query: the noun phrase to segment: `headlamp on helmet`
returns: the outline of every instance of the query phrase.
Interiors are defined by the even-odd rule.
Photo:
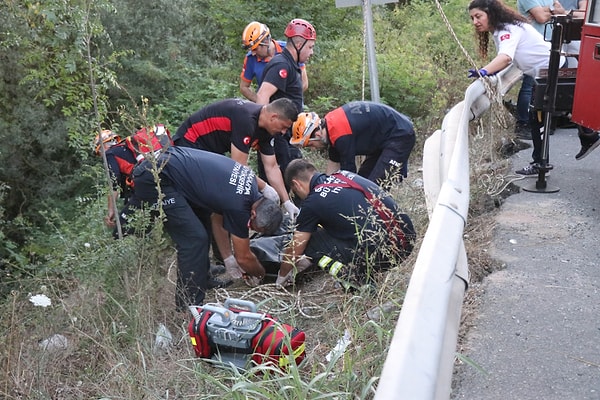
[[[292,128],[292,136],[290,140],[290,144],[295,146],[302,147],[306,146],[310,140],[313,133],[319,127],[320,123],[320,119],[315,112],[304,112],[299,114],[297,120],[293,123]]]

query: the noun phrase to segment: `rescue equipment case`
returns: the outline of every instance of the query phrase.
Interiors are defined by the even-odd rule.
[[[223,305],[215,304],[207,304],[203,306],[189,306],[193,317],[188,326],[188,331],[196,356],[202,358],[211,360],[223,366],[233,366],[240,369],[246,369],[253,364],[269,364],[277,366],[286,371],[290,363],[300,364],[305,356],[305,333],[301,330],[284,323],[279,322],[269,314],[258,312],[255,304],[249,301],[237,299],[227,299]]]

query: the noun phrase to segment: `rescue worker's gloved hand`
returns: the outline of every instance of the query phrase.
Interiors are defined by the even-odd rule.
[[[297,215],[298,215],[300,211],[298,207],[295,206],[291,200],[286,200],[288,201],[284,202],[283,206],[285,209],[289,214],[292,219],[295,219]]]
[[[290,271],[289,273],[284,276],[281,275],[281,271],[278,272],[278,275],[275,283],[278,286],[283,286],[281,287],[290,286],[295,280],[297,275],[303,272],[309,268],[313,265],[312,259],[306,256],[307,255],[303,255],[296,259],[295,264],[295,268]]]
[[[476,78],[494,75],[495,74],[489,74],[487,70],[482,68],[482,69],[477,70],[475,69],[469,69],[468,72],[468,78]]]
[[[246,285],[253,288],[259,286],[262,282],[262,278],[255,276],[253,276],[246,274],[245,273],[243,277],[246,284]]]
[[[273,201],[277,204],[279,204],[280,200],[279,196],[274,188],[273,189],[270,185],[266,184],[262,192],[263,196],[268,199]]]
[[[296,265],[297,273],[300,273],[304,271],[313,265],[312,260],[312,259],[303,254],[303,255],[299,257],[296,261]]]
[[[275,283],[277,287],[278,286],[283,287],[290,286],[293,282],[292,275],[293,277],[293,270],[284,276],[281,276],[281,271],[278,272],[278,275]]]
[[[234,279],[238,279],[242,278],[244,272],[237,262],[234,256],[232,255],[224,259],[224,262],[227,273]]]

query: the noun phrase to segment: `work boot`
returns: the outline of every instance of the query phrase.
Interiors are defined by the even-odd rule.
[[[226,271],[226,269],[224,265],[216,264],[214,265],[210,265],[209,274],[211,276],[216,276],[224,274]]]
[[[207,287],[207,289],[224,288],[230,286],[233,282],[233,280],[229,278],[221,279],[220,279],[213,277],[209,277]]]
[[[579,137],[581,145],[580,151],[576,154],[575,159],[580,160],[584,158],[600,145],[600,140],[599,133],[593,131],[589,132],[583,128],[579,127]]]

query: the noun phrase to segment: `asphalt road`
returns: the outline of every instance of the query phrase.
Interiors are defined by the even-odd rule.
[[[472,327],[468,331],[462,353],[479,368],[463,363],[457,367],[452,399],[532,399],[559,400],[600,399],[600,148],[577,162],[573,157],[579,151],[579,142],[575,129],[561,130],[550,136],[550,163],[555,166],[547,180],[548,185],[560,188],[557,193],[531,193],[522,190],[506,199],[496,219],[496,227],[490,251],[493,257],[505,264],[505,268],[488,276],[481,284],[482,298]],[[531,148],[518,153],[512,158],[514,169],[523,167],[530,161]],[[527,178],[515,183],[521,187],[535,184],[536,178]]]

